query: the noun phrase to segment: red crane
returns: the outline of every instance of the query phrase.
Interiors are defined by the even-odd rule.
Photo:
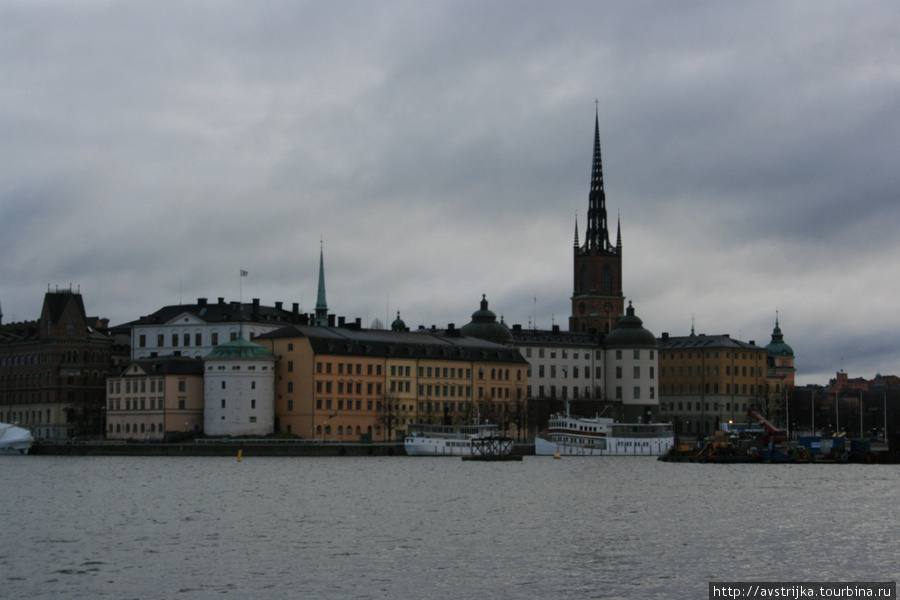
[[[764,418],[757,412],[753,410],[748,410],[748,414],[750,418],[755,420],[766,430],[767,434],[763,437],[763,441],[767,444],[771,442],[777,443],[789,441],[789,437],[787,432],[777,428],[770,422]]]

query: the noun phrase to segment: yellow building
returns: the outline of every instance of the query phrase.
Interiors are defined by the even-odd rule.
[[[660,409],[666,420],[677,419],[680,433],[687,435],[707,436],[715,432],[723,422],[748,422],[747,411],[764,409],[766,399],[766,378],[767,350],[750,342],[739,341],[727,335],[694,335],[673,338],[664,333],[659,346]]]
[[[203,363],[201,359],[176,356],[136,360],[126,365],[122,372],[108,378],[106,402],[107,439],[116,440],[160,441],[175,434],[200,432],[203,425],[204,394]]]
[[[511,421],[514,404],[525,400],[527,364],[516,349],[463,335],[457,329],[408,331],[363,330],[353,325],[342,327],[290,326],[257,337],[254,341],[277,355],[275,393],[276,430],[306,438],[348,441],[368,440],[377,441],[403,439],[407,423],[463,423],[478,419],[498,423],[508,432],[515,433],[515,426]]]

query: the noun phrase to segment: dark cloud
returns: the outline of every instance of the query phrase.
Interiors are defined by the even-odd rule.
[[[898,188],[895,145],[899,135],[900,8],[892,2],[849,3],[577,2],[167,2],[143,4],[96,2],[11,2],[0,5],[0,128],[0,298],[7,318],[34,318],[46,285],[80,284],[90,310],[124,322],[173,302],[222,296],[314,304],[320,239],[325,242],[329,303],[340,315],[390,321],[399,308],[408,324],[465,324],[484,292],[507,323],[567,324],[571,286],[571,245],[577,211],[583,231],[590,174],[595,98],[598,102],[610,222],[621,216],[625,248],[625,289],[650,331],[686,334],[693,318],[702,330],[766,342],[779,309],[787,341],[798,351],[799,380],[822,381],[842,364],[864,374],[895,371],[900,352],[889,341],[896,332]],[[252,273],[239,283],[239,267]]]

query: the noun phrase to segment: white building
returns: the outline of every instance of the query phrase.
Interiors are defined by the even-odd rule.
[[[658,342],[654,334],[643,328],[642,321],[636,314],[630,302],[626,314],[619,318],[618,327],[604,337],[606,374],[606,398],[621,404],[624,410],[624,416],[621,420],[628,422],[649,422],[657,412],[659,407],[658,386]]]
[[[251,340],[261,334],[278,329],[286,325],[303,323],[309,317],[299,314],[298,304],[293,304],[293,311],[283,310],[281,302],[276,302],[274,307],[261,306],[258,298],[251,303],[227,302],[221,297],[216,304],[209,304],[206,298],[199,298],[196,304],[166,306],[150,315],[124,325],[131,328],[131,356],[132,360],[173,355],[201,358],[209,354],[215,346],[241,338]]]
[[[529,330],[515,324],[512,329],[513,343],[529,363],[528,380],[528,398],[570,400],[599,400],[603,398],[603,349],[600,335],[595,333],[565,332],[554,326],[552,330]]]
[[[261,346],[240,338],[217,346],[204,358],[204,433],[209,436],[263,436],[274,433],[275,407],[275,365],[277,357]]]

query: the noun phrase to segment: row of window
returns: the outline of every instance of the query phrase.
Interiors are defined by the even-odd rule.
[[[29,410],[27,411],[8,411],[4,413],[0,412],[0,417],[4,422],[13,423],[15,422],[31,424],[43,424],[43,411],[39,410]],[[51,423],[51,413],[50,409],[46,409],[46,422]]]
[[[184,332],[183,334],[175,333],[171,333],[171,347],[177,347],[181,344],[185,347],[190,347],[192,344],[192,336],[190,332]],[[199,332],[193,333],[193,345],[198,347],[203,346],[203,334]],[[210,345],[215,346],[219,344],[219,333],[215,331],[210,333]],[[143,348],[147,347],[147,338],[146,334],[139,334],[138,339],[138,347]],[[165,347],[165,333],[158,333],[156,346],[161,348]],[[236,340],[239,333],[234,331],[229,334],[230,341]]]
[[[45,382],[45,373],[17,373],[8,375],[0,374],[0,387],[29,386],[43,386]],[[62,380],[62,376],[66,376],[66,383],[70,385],[76,383],[75,380],[79,375],[83,377],[83,383],[91,383],[98,384],[104,375],[97,371],[90,372],[86,370],[81,373],[74,371],[68,371],[64,373],[60,373],[60,383]],[[47,370],[46,375],[46,383],[49,385],[53,382],[51,372]]]
[[[667,352],[660,352],[660,359],[667,359],[675,360],[676,356],[676,352]],[[749,355],[750,360],[760,361],[763,356],[763,352],[751,352]],[[749,357],[747,352],[738,353],[734,351],[734,360],[745,360]],[[703,353],[697,352],[695,357],[693,352],[688,352],[687,357],[689,360],[694,358],[699,359],[704,358]],[[707,352],[704,357],[708,359],[712,358],[719,359],[719,352]],[[685,352],[678,352],[676,358],[683,360],[685,357]],[[725,359],[731,359],[732,352],[725,352]]]
[[[720,373],[719,365],[704,365],[705,369],[701,371],[701,365],[697,365],[695,370],[692,365],[678,366],[678,375],[682,376],[686,374],[688,376],[705,374],[705,376],[718,376]],[[733,376],[748,376],[748,366],[741,367],[735,366],[733,372]],[[752,377],[759,375],[760,377],[764,374],[762,366],[758,368],[751,366],[749,368],[749,376]],[[732,376],[732,370],[731,365],[725,365],[725,376]],[[669,370],[669,376],[675,376],[676,367],[670,365]],[[665,367],[662,367],[662,373],[665,373]]]
[[[140,410],[162,410],[165,408],[163,398],[149,398],[149,409],[146,399],[143,398],[139,399],[125,399],[125,411]],[[109,399],[107,409],[110,411],[122,411],[122,399]],[[178,410],[185,410],[185,399],[178,399]]]
[[[123,424],[117,422],[114,426],[111,422],[108,427],[108,433],[115,433],[127,433],[155,433],[157,430],[157,424],[151,423],[148,428],[145,423],[135,424],[127,423]],[[161,434],[163,431],[163,426],[161,422],[158,426],[158,430]]]
[[[708,411],[710,410],[710,402],[705,402],[703,403],[699,402],[677,402],[677,410],[681,411],[685,410],[689,411],[694,410],[699,411],[703,410]],[[715,401],[712,405],[712,411],[718,411],[722,406],[724,411],[729,412],[732,410],[732,402],[727,402],[722,405]],[[675,411],[676,403],[674,402],[669,402],[669,411]],[[747,409],[747,403],[743,403],[740,410],[746,414]],[[739,404],[735,401],[734,406],[735,411],[739,410]],[[661,403],[664,408],[666,403]]]
[[[631,399],[636,400],[642,399],[641,386],[633,386]],[[564,385],[559,388],[562,400],[569,398],[569,388]],[[615,400],[623,400],[623,390],[622,386],[615,386]],[[548,397],[544,385],[538,386],[538,398],[544,398]],[[580,399],[581,388],[576,387],[572,387],[572,399]],[[557,399],[557,386],[549,386],[550,398]],[[583,389],[583,397],[588,400],[591,396],[591,388],[586,385]],[[649,399],[655,399],[655,386],[648,387]],[[602,398],[602,392],[600,387],[595,387],[594,398],[598,399]],[[531,386],[528,386],[528,396],[532,398]]]
[[[336,382],[337,394],[351,394],[362,395],[362,382]],[[321,393],[329,394],[333,393],[334,386],[332,381],[321,381],[316,381],[316,393],[323,394]],[[382,395],[382,383],[366,382],[366,395],[374,395]],[[288,392],[293,392],[293,383],[288,381]]]
[[[720,387],[718,383],[711,384],[707,383],[703,384],[701,393],[701,384],[680,384],[669,384],[669,394],[676,394],[711,393],[716,394],[720,393]],[[748,393],[748,384],[739,385],[735,384],[733,393],[747,395]],[[761,394],[763,391],[763,385],[757,386],[751,384],[749,387],[749,395],[754,395],[758,390]],[[724,394],[732,394],[732,385],[728,382],[724,387]],[[665,393],[665,384],[663,384],[662,393]]]
[[[354,366],[356,375],[362,375],[362,363],[336,363],[337,367],[337,374],[345,374],[345,367],[348,375],[354,374]],[[320,361],[316,363],[316,372],[330,374],[333,372],[333,363],[329,362],[322,362]],[[375,375],[380,376],[382,373],[382,365],[378,364],[366,363],[366,375]],[[293,363],[289,361],[288,368],[289,372],[293,370]]]
[[[548,353],[550,358],[553,359],[557,358],[558,351],[562,359],[568,359],[569,349],[562,349],[550,348]],[[531,358],[533,356],[531,347],[525,347],[525,358]],[[572,358],[577,360],[580,356],[581,352],[576,349],[572,351]],[[545,348],[538,348],[538,358],[545,358]],[[595,350],[595,356],[596,360],[602,360],[602,350]],[[590,350],[583,350],[583,358],[586,360],[590,360]]]
[[[28,366],[33,366],[52,362],[50,356],[51,352],[44,352],[36,354],[22,354],[11,356],[3,356],[0,360],[0,366],[5,367]],[[81,352],[82,362],[109,362],[109,353],[85,350]],[[79,355],[79,351],[75,350],[69,350],[61,353],[60,362],[67,363],[78,362]]]

